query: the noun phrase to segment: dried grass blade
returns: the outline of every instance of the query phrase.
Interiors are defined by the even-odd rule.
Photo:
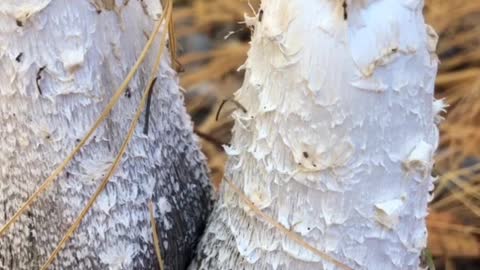
[[[149,204],[149,210],[151,223],[153,238],[156,255],[157,257],[160,270],[164,270],[164,263],[161,254],[160,246],[159,242],[159,238],[156,227],[157,229],[154,213],[154,206],[152,201],[150,201]]]

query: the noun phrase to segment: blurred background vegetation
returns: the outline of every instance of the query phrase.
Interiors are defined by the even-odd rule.
[[[444,98],[450,106],[441,127],[441,142],[436,157],[435,173],[439,176],[435,192],[435,198],[430,207],[430,216],[428,220],[429,234],[429,248],[434,256],[437,269],[454,270],[467,270],[480,269],[480,88],[480,0],[426,0],[425,14],[427,23],[433,26],[439,35],[438,54],[441,61],[436,89],[437,98]],[[250,31],[242,22],[245,14],[253,17],[259,5],[259,0],[251,0],[250,4],[245,0],[177,0],[175,4],[174,16],[176,37],[179,42],[179,60],[184,69],[180,76],[181,84],[185,89],[185,98],[188,110],[194,122],[196,133],[200,136],[203,150],[207,156],[215,184],[218,185],[222,177],[226,158],[221,145],[229,143],[232,120],[228,115],[237,108],[232,103],[226,103],[216,121],[216,114],[222,101],[229,98],[241,86],[243,74],[236,71],[246,60]]]

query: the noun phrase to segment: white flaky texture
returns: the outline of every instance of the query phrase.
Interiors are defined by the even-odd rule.
[[[159,1],[15,0],[1,0],[0,5],[0,225],[4,225],[26,199],[69,153],[92,125],[139,56],[161,12]],[[201,233],[212,202],[212,195],[203,156],[197,146],[178,86],[175,72],[170,67],[170,59],[165,52],[151,99],[149,131],[144,135],[145,113],[142,117],[121,165],[92,209],[50,269],[155,269],[158,265],[154,249],[147,203],[153,199],[165,269],[185,269],[193,253],[193,247]],[[82,209],[107,172],[125,137],[153,65],[160,41],[159,36],[141,69],[107,119],[55,183],[0,241],[0,269],[39,269]]]
[[[422,13],[423,0],[353,0],[349,1],[319,0],[263,0],[256,19],[246,21],[255,28],[248,59],[245,65],[246,75],[243,86],[236,94],[236,98],[249,112],[236,111],[232,145],[226,148],[230,156],[226,176],[237,185],[256,206],[316,248],[354,269],[377,270],[418,270],[421,250],[426,246],[427,233],[425,221],[433,179],[430,175],[433,154],[438,142],[433,92],[438,60],[435,54],[437,35],[424,21]],[[228,184],[223,184],[221,197],[213,213],[191,269],[273,269],[304,270],[338,269],[291,240],[274,227],[257,217]]]

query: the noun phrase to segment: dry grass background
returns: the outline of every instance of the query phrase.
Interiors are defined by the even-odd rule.
[[[440,37],[438,52],[441,62],[436,90],[437,98],[445,98],[449,106],[445,121],[441,125],[441,138],[440,147],[436,157],[435,173],[439,176],[428,222],[429,230],[429,248],[435,257],[439,269],[480,269],[480,96],[480,0],[426,0],[425,14],[427,22],[436,29]],[[181,74],[181,84],[186,90],[185,96],[188,110],[195,123],[195,130],[202,138],[202,147],[208,158],[214,182],[218,185],[223,174],[226,157],[221,145],[229,142],[232,123],[229,115],[236,107],[227,103],[221,113],[218,122],[215,118],[218,108],[224,99],[229,98],[241,85],[243,75],[235,71],[245,61],[248,48],[249,31],[241,22],[246,14],[252,15],[258,4],[257,0],[251,0],[253,11],[246,1],[238,0],[188,0],[176,2],[174,14],[176,33],[181,45],[179,61],[184,65],[186,71]],[[228,40],[223,37],[231,31],[235,32]]]

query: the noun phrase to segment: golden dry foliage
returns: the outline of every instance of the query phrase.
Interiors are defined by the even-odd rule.
[[[437,94],[439,98],[444,98],[450,106],[445,120],[440,128],[441,134],[440,146],[436,159],[436,170],[440,176],[435,192],[435,199],[431,204],[431,216],[429,220],[430,239],[429,244],[434,254],[455,257],[480,257],[480,245],[477,238],[480,232],[480,101],[480,1],[468,1],[428,0],[426,11],[427,20],[438,32],[440,36],[438,47],[438,52],[441,62],[437,84]]]
[[[233,122],[228,116],[237,107],[228,103],[222,110],[218,122],[215,117],[219,106],[223,100],[229,98],[241,85],[241,74],[235,71],[245,62],[249,46],[248,42],[237,39],[239,32],[250,32],[243,22],[245,14],[254,16],[254,8],[258,6],[259,0],[253,0],[249,3],[245,0],[192,0],[190,5],[175,7],[174,15],[177,38],[180,39],[196,33],[201,33],[212,38],[214,45],[213,49],[206,51],[190,51],[180,56],[179,61],[186,67],[186,71],[180,76],[182,86],[188,89],[186,94],[187,108],[194,120],[201,114],[202,121],[196,121],[196,131],[202,138],[202,147],[208,158],[213,180],[217,187],[223,175],[226,158],[221,145],[230,142],[230,132]],[[236,32],[228,39],[212,37],[218,32],[217,28],[226,27]],[[228,31],[219,34],[227,35]]]
[[[480,232],[480,1],[462,0],[426,0],[425,14],[427,22],[435,28],[440,37],[438,52],[441,62],[437,84],[437,98],[444,98],[450,106],[445,120],[440,126],[441,136],[440,147],[437,154],[435,170],[439,177],[428,223],[430,233],[429,244],[432,253],[437,256],[444,256],[446,262],[450,262],[449,258],[463,257],[480,258],[480,242],[476,239]],[[251,5],[245,0],[192,0],[190,4],[177,7],[174,12],[177,37],[183,38],[200,32],[213,40],[213,48],[205,51],[188,51],[178,59],[187,69],[181,76],[182,85],[187,89],[186,95],[187,107],[196,123],[196,131],[201,135],[203,149],[208,158],[215,184],[219,184],[222,178],[226,157],[220,145],[229,142],[232,122],[228,115],[237,108],[231,103],[223,109],[219,121],[214,119],[221,102],[232,95],[241,86],[242,74],[235,72],[245,61],[248,48],[248,39],[243,39],[238,35],[247,27],[242,23],[245,14],[253,16],[259,1],[250,1]],[[230,30],[236,32],[227,40],[217,36],[227,34]]]

